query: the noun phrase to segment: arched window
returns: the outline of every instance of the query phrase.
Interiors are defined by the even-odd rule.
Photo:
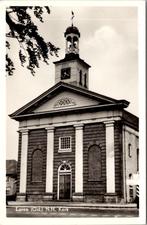
[[[131,159],[132,155],[132,147],[130,143],[128,145],[128,155]]]
[[[78,39],[75,35],[73,38],[73,47],[77,48],[77,45]]]
[[[70,166],[68,165],[70,164],[63,163],[59,168],[59,172],[70,172],[71,170]]]
[[[87,74],[85,72],[84,77],[84,87],[87,88]]]
[[[132,179],[132,173],[129,174],[129,179]]]
[[[42,180],[42,172],[43,160],[43,156],[42,151],[37,149],[37,150],[34,151],[32,155],[32,181],[35,182],[41,182]]]
[[[88,159],[89,175],[89,181],[97,181],[101,180],[101,148],[100,150],[99,146],[95,145],[93,145],[89,148],[88,155]]]
[[[82,85],[82,70],[80,70],[79,75],[79,84]]]
[[[137,172],[139,172],[139,149],[137,147]]]

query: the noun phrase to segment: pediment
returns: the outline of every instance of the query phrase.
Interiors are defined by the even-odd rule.
[[[49,114],[66,111],[66,114],[68,111],[75,110],[73,111],[84,109],[88,110],[94,107],[99,107],[99,109],[106,106],[119,105],[123,108],[127,107],[129,103],[125,100],[118,100],[102,95],[96,93],[83,88],[78,87],[73,85],[62,82],[59,82],[51,88],[46,91],[39,96],[28,103],[10,115],[9,116],[14,119],[19,120],[25,116],[36,116],[45,114]]]
[[[80,107],[96,105],[100,104],[100,102],[96,100],[83,96],[79,95],[81,94],[74,93],[71,91],[64,91],[60,93],[59,93],[51,99],[50,99],[46,102],[42,104],[34,110],[32,111],[35,112],[42,112],[58,110],[63,109]]]

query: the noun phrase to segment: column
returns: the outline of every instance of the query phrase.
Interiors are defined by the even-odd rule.
[[[44,200],[49,200],[53,199],[53,161],[54,145],[54,127],[51,126],[51,127],[46,128],[47,132],[47,151],[46,168],[46,192],[44,198]]]
[[[75,128],[75,192],[73,196],[73,200],[76,201],[83,201],[83,124],[79,124],[74,126]]]
[[[106,192],[107,192],[105,197],[105,201],[108,202],[116,202],[115,185],[115,163],[114,146],[114,121],[107,121],[106,123],[105,121],[106,133],[106,184],[107,184],[106,188]]]
[[[17,196],[17,200],[20,201],[25,201],[26,199],[26,193],[27,177],[27,160],[28,144],[28,130],[22,130],[20,131],[22,135],[21,140],[21,153],[20,170],[20,181],[19,192]]]

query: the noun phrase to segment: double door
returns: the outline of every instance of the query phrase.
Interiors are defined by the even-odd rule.
[[[71,174],[60,174],[59,177],[59,200],[70,200],[71,196]]]

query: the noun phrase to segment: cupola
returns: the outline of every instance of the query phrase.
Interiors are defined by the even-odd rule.
[[[80,34],[79,29],[75,26],[73,24],[73,20],[71,26],[67,27],[67,28],[64,33],[65,41],[65,46],[66,44],[65,51],[65,57],[59,61],[54,62],[55,66],[55,83],[57,83],[61,81],[64,82],[69,83],[73,85],[79,86],[79,87],[88,89],[89,85],[89,70],[90,66],[82,59],[79,56],[79,42]]]
[[[64,35],[66,39],[66,55],[71,54],[79,54],[79,43],[80,33],[77,27],[76,27],[72,25],[73,26],[68,27],[65,32]]]

